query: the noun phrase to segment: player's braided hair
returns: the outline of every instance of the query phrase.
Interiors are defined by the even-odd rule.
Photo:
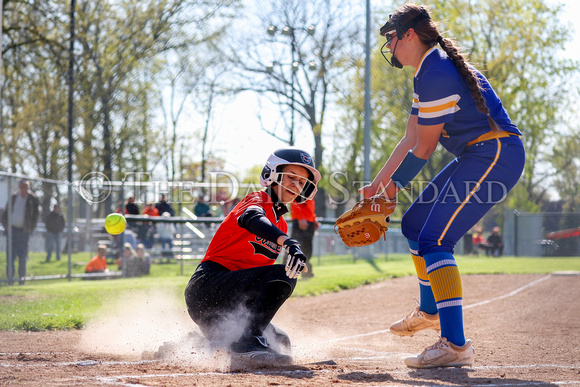
[[[420,21],[412,27],[422,43],[429,47],[433,47],[439,44],[453,62],[462,76],[466,81],[470,89],[470,93],[476,102],[478,109],[483,113],[487,115],[490,126],[493,130],[497,131],[501,130],[497,124],[491,117],[488,107],[486,105],[482,92],[482,86],[475,70],[467,61],[457,45],[450,39],[442,37],[435,22],[431,18],[427,18]],[[411,20],[421,13],[427,13],[426,7],[411,3],[407,3],[401,7],[391,16],[393,20],[404,26]]]

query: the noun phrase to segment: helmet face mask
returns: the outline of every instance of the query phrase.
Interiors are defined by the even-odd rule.
[[[293,173],[283,172],[275,172],[270,176],[272,176],[273,184],[276,184],[284,188],[297,195],[296,201],[299,203],[309,200],[313,199],[317,191],[317,187],[315,183],[309,178],[304,178]],[[302,187],[300,192],[295,192],[295,185],[291,183],[291,186],[284,181],[294,181],[299,180]],[[282,166],[283,169],[287,164]]]
[[[271,154],[266,163],[260,176],[260,182],[263,187],[267,187],[273,184],[281,185],[292,192],[296,193],[293,188],[282,185],[285,176],[294,179],[297,177],[303,179],[295,175],[281,172],[288,165],[296,165],[305,168],[309,174],[309,178],[305,179],[303,188],[294,201],[300,203],[312,199],[317,191],[317,184],[320,180],[321,176],[314,166],[311,156],[306,152],[296,148],[291,147],[276,150]]]
[[[401,69],[404,67],[400,62],[395,56],[396,46],[401,38],[402,40],[403,34],[409,29],[403,26],[398,22],[393,20],[392,15],[389,15],[389,20],[380,29],[380,34],[386,37],[386,41],[381,48],[381,53],[388,64],[394,67]],[[396,35],[397,39],[395,47],[391,49],[390,46],[392,40]],[[390,52],[391,54],[391,60],[389,60],[386,55]]]

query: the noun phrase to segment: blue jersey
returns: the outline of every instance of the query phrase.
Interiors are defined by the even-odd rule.
[[[411,114],[418,115],[418,125],[435,125],[445,123],[439,141],[443,147],[456,156],[461,155],[468,143],[491,130],[487,116],[478,109],[475,99],[471,96],[469,86],[460,74],[452,61],[445,52],[434,47],[425,53],[422,60],[415,73],[414,80],[414,99]],[[492,88],[487,80],[479,71],[475,70],[483,88],[482,93],[491,116],[502,130],[517,135],[522,134],[511,121],[499,98]]]

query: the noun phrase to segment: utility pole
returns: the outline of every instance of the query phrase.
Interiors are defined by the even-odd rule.
[[[291,51],[291,76],[290,80],[291,94],[290,100],[291,114],[291,121],[289,141],[288,142],[290,146],[294,146],[295,138],[294,131],[295,133],[295,86],[296,72],[298,71],[300,63],[296,59],[296,53],[297,49],[296,44],[296,39],[295,30],[301,30],[306,31],[309,36],[313,36],[315,32],[315,26],[303,27],[298,27],[286,26],[281,30],[281,34],[290,37]],[[269,26],[267,32],[270,36],[274,37],[278,29],[276,26]],[[267,66],[267,71],[271,74],[274,70],[274,64],[283,65],[278,62],[273,62],[271,65]],[[308,65],[308,70],[316,70],[316,64],[312,60]]]
[[[73,202],[72,198],[73,192],[72,188],[73,180],[73,162],[74,142],[73,144],[74,106],[74,52],[75,30],[75,0],[71,0],[70,11],[70,37],[69,56],[68,79],[68,199],[67,203],[68,241],[68,280],[72,281],[72,263],[73,225]]]
[[[364,153],[363,178],[364,184],[367,184],[371,182],[370,151],[371,146],[370,139],[371,115],[370,103],[371,71],[370,44],[371,7],[370,0],[366,0],[366,27],[365,50],[365,81],[364,104],[364,135],[363,139]],[[367,259],[371,259],[373,256],[370,246],[365,246],[361,248],[361,257]]]

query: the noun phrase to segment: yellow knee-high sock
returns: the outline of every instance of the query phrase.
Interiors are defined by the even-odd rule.
[[[417,275],[419,280],[420,292],[420,310],[421,310],[428,314],[433,314],[437,313],[437,308],[434,296],[432,291],[430,282],[428,276],[425,261],[421,256],[412,253],[412,257],[415,267]]]

